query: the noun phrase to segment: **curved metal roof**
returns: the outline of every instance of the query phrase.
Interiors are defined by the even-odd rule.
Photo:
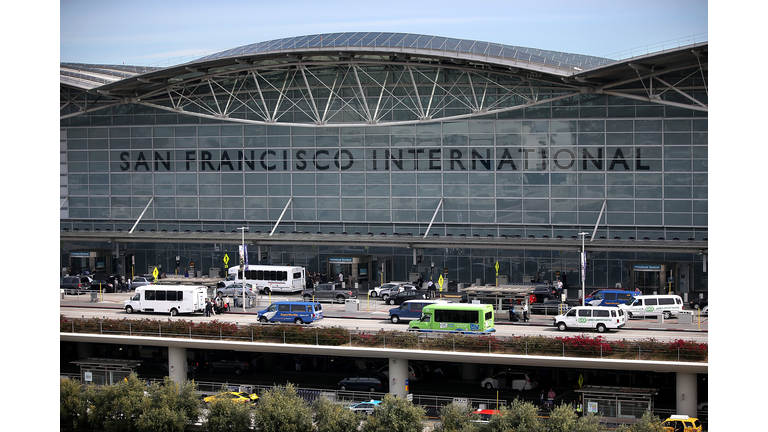
[[[391,124],[410,124],[491,114],[549,104],[559,100],[586,93],[602,94],[707,112],[708,42],[700,42],[618,61],[597,57],[469,40],[405,33],[361,33],[333,33],[286,38],[242,46],[199,58],[191,62],[163,68],[67,63],[60,63],[61,119],[125,104],[138,104],[153,108],[229,122],[320,127],[331,125],[346,127]]]
[[[234,48],[203,57],[196,61],[203,61],[252,54],[289,50],[295,52],[305,50],[335,48],[387,48],[416,49],[463,54],[472,54],[535,63],[556,68],[579,70],[595,67],[615,62],[610,59],[592,56],[486,42],[420,34],[384,32],[342,32],[300,36],[266,41]]]

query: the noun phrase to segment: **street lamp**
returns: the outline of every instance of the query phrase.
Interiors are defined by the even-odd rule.
[[[245,312],[245,291],[246,283],[245,274],[245,270],[247,259],[247,251],[245,247],[244,238],[244,233],[249,228],[245,227],[241,227],[237,230],[241,230],[242,234],[241,253],[241,258],[242,284],[242,298],[243,312]]]
[[[586,300],[585,290],[586,268],[586,264],[585,241],[585,236],[589,233],[585,232],[581,232],[577,234],[582,236],[581,261],[581,271],[582,293],[582,306],[585,306]]]

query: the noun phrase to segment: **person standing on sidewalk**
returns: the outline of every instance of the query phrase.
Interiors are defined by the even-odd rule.
[[[524,322],[528,322],[529,321],[528,314],[528,304],[527,302],[523,304],[523,320]]]
[[[205,300],[205,311],[204,316],[206,317],[211,317],[212,305],[209,299],[207,297]]]

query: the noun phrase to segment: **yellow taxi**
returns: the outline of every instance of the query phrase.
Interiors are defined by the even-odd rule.
[[[213,402],[218,400],[229,399],[237,403],[242,403],[249,402],[254,404],[258,401],[258,397],[255,393],[253,394],[248,394],[244,392],[239,392],[232,391],[228,392],[224,392],[214,395],[208,396],[204,398],[204,402],[209,403]]]
[[[663,422],[663,432],[702,432],[702,424],[697,418],[693,418],[686,415],[673,415]]]

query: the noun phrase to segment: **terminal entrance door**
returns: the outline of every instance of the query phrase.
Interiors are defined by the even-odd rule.
[[[356,282],[360,289],[367,287],[370,279],[371,269],[371,260],[369,256],[329,256],[327,271],[329,281],[340,282],[339,275],[342,274],[342,280],[347,288],[353,289]]]
[[[643,295],[660,294],[668,294],[669,289],[667,285],[667,279],[668,269],[672,267],[669,263],[631,263],[631,287],[640,291]]]

